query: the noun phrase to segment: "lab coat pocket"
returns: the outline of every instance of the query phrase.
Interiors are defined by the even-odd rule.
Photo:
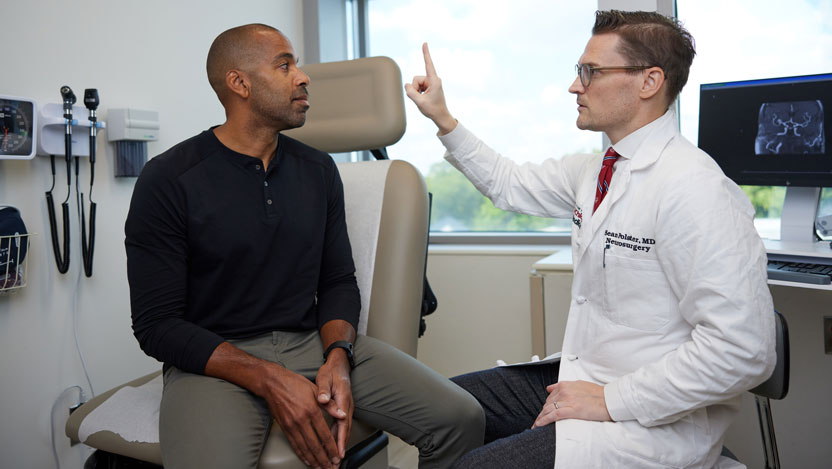
[[[604,272],[603,276],[605,281],[604,307],[606,316],[614,323],[644,331],[656,331],[668,324],[670,316],[671,292],[669,284],[657,260],[630,258],[606,254]]]
[[[660,468],[686,468],[704,456],[705,451],[698,436],[699,431],[692,415],[688,415],[673,423],[651,427],[646,427],[634,420],[619,422],[605,422],[603,426],[603,436],[615,452],[606,456],[606,463],[614,464],[605,467]]]

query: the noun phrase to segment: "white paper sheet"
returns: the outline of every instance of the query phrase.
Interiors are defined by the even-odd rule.
[[[126,386],[120,389],[94,410],[84,419],[79,428],[79,438],[82,443],[90,436],[104,430],[113,432],[121,436],[125,440],[130,442],[159,443],[159,411],[163,387],[163,378],[161,374],[150,381],[138,387]]]

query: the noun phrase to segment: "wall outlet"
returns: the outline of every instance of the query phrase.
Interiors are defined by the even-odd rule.
[[[823,321],[824,329],[824,343],[825,353],[832,355],[832,316],[824,316],[824,323]]]

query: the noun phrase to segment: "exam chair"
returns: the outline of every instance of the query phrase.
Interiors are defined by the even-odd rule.
[[[765,469],[780,469],[780,464],[770,403],[771,399],[780,400],[785,398],[788,393],[790,369],[790,352],[788,328],[785,318],[781,313],[775,310],[776,342],[775,346],[777,358],[775,368],[771,376],[764,382],[749,391],[754,394],[760,427],[765,458]],[[728,448],[723,448],[722,459],[728,462],[717,467],[746,467],[740,464],[732,466],[730,461],[739,461]]]
[[[344,184],[347,226],[355,260],[357,281],[361,294],[361,311],[358,332],[383,340],[415,357],[420,324],[428,230],[428,195],[422,175],[411,165],[402,160],[337,164]],[[311,78],[309,90],[313,100],[305,126],[286,133],[294,138],[331,153],[371,150],[375,154],[386,154],[385,147],[399,140],[405,129],[404,105],[401,74],[395,62],[384,56],[340,62],[307,65],[303,69]],[[73,442],[80,442],[97,449],[86,462],[85,469],[158,467],[162,462],[158,434],[158,415],[162,386],[161,369],[94,397],[71,414],[66,424],[66,433]],[[387,468],[387,435],[355,419],[343,468],[362,467],[366,469]],[[259,463],[261,469],[290,469],[307,467],[297,458],[277,423],[273,424]]]

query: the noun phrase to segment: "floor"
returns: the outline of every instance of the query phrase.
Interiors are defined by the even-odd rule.
[[[418,450],[414,447],[407,444],[395,436],[388,434],[389,439],[388,454],[388,460],[390,465],[390,469],[417,469],[418,463]]]

